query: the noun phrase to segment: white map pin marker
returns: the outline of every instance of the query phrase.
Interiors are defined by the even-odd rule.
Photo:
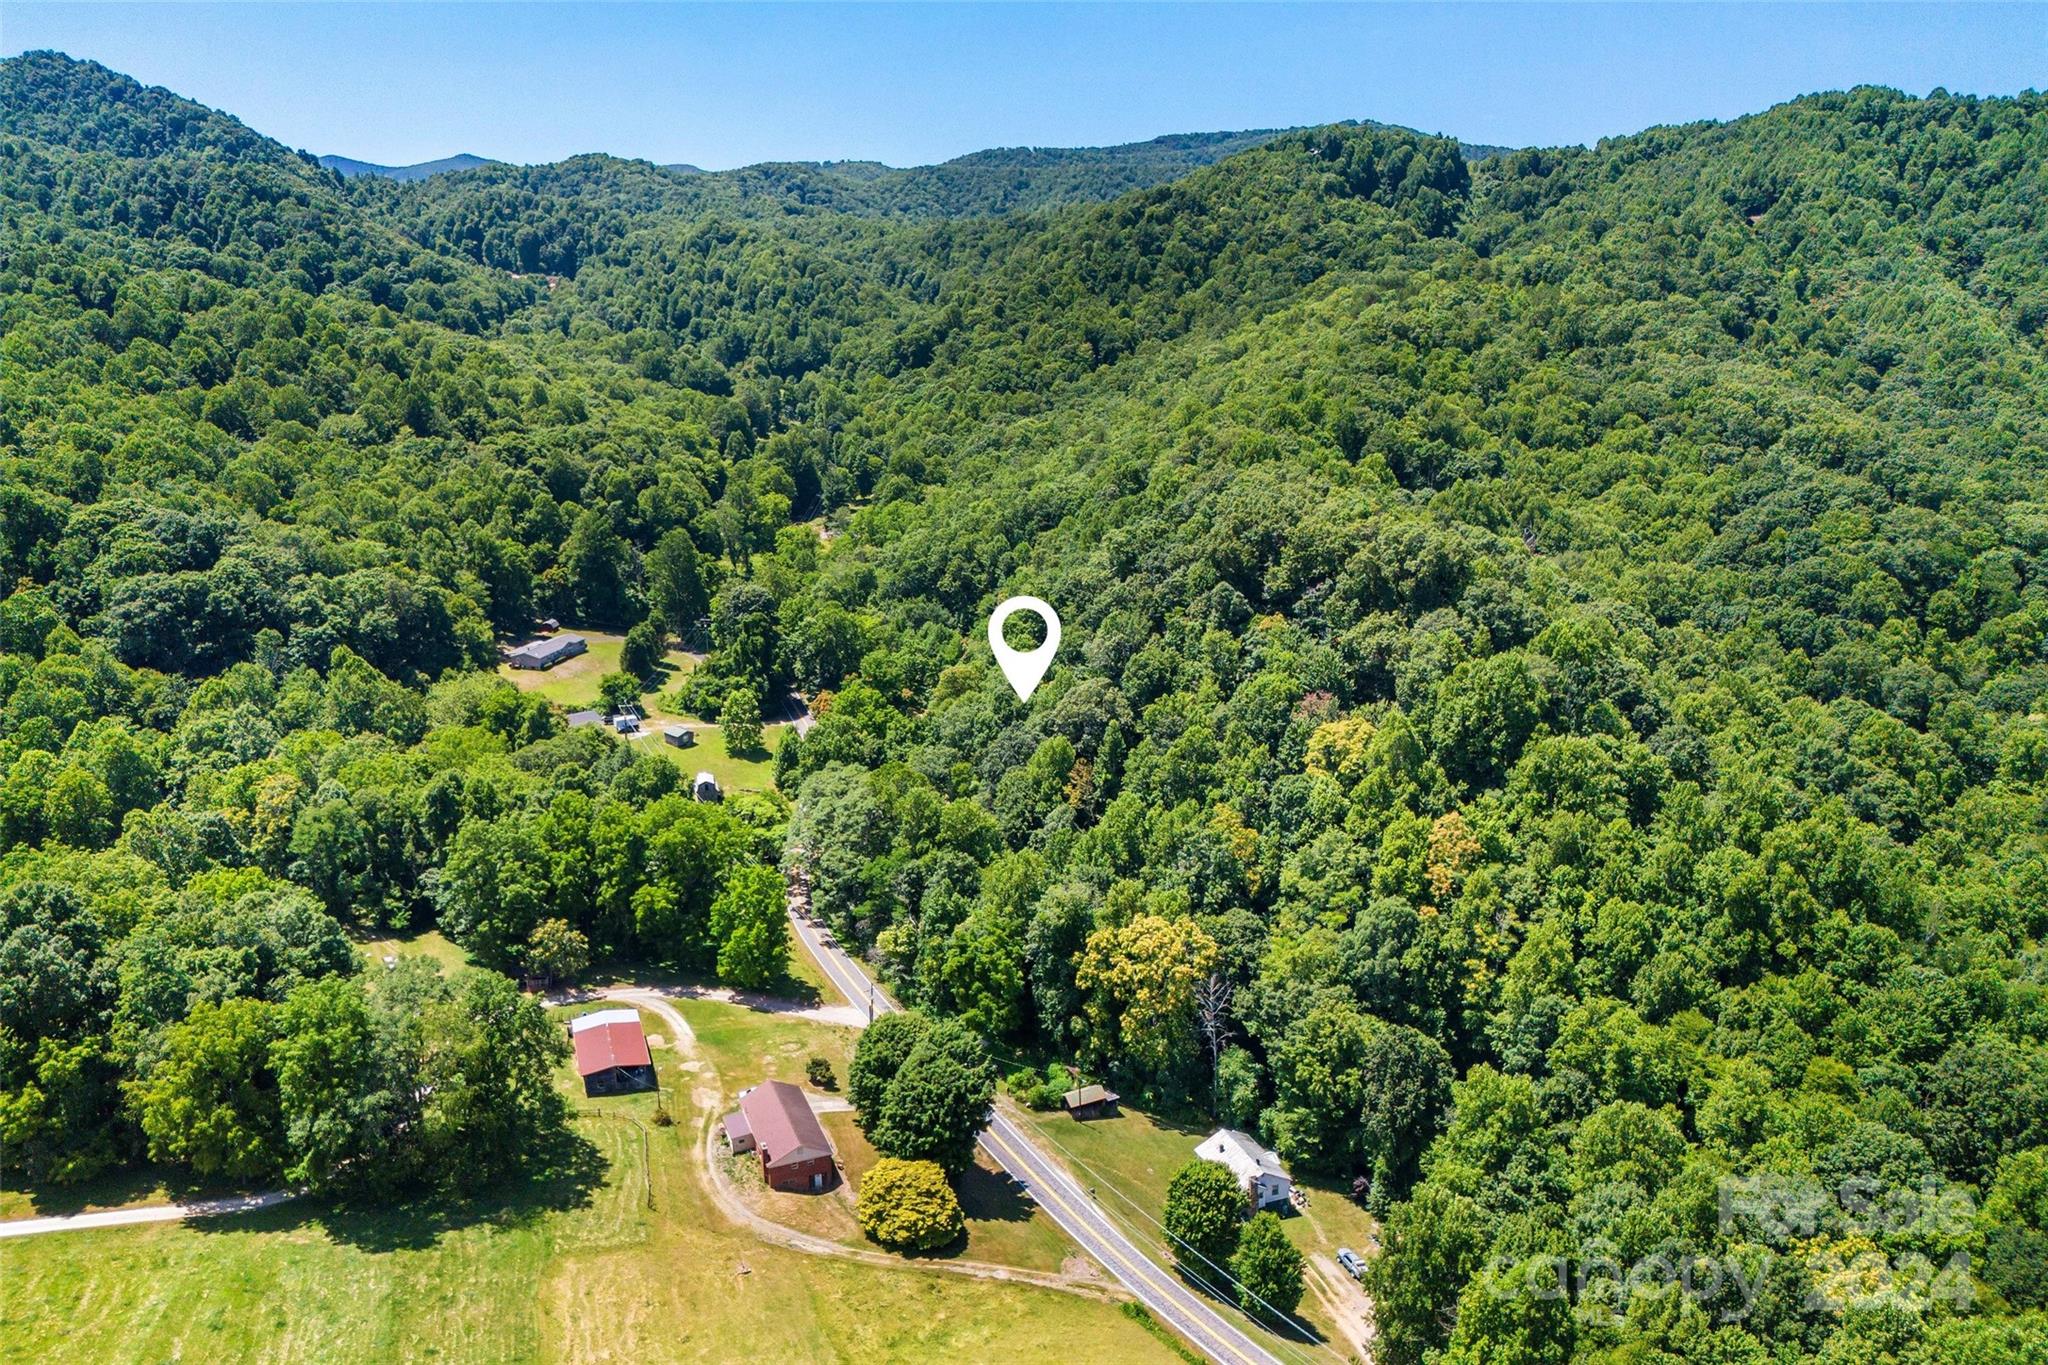
[[[1061,640],[1061,625],[1056,612],[1043,600],[1029,596],[1017,596],[1004,601],[995,609],[988,622],[988,641],[998,665],[1021,701],[1027,701],[1050,667]],[[1044,621],[1046,628],[1045,639],[1037,648],[1027,651],[1015,650],[1006,643],[1002,627],[1009,616],[1020,610],[1034,612]]]

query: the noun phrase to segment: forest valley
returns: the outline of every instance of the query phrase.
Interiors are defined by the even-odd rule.
[[[2048,1312],[2048,99],[1821,93],[1731,123],[1659,128],[1585,148],[1503,151],[1366,123],[1063,153],[992,153],[914,172],[792,165],[710,175],[609,158],[349,182],[227,117],[87,63],[38,52],[0,64],[0,1138],[10,1182],[73,1183],[144,1159],[223,1179],[351,1191],[493,1180],[559,1128],[558,1033],[508,976],[362,971],[350,935],[438,928],[488,967],[636,963],[752,985],[782,970],[783,868],[804,868],[820,915],[904,999],[1032,1062],[1013,1089],[1078,1072],[1152,1108],[1253,1130],[1299,1167],[1353,1177],[1384,1231],[1367,1276],[1386,1362],[2041,1362]],[[774,751],[775,791],[693,803],[673,762],[620,744],[489,672],[539,616],[626,635],[630,668],[701,632],[683,701],[741,724],[795,690],[818,720]],[[1066,640],[1045,685],[1020,705],[980,637],[989,609],[1016,592],[1056,604]],[[1714,1295],[1585,1269],[1650,1261],[1738,1268]],[[1818,1191],[1799,1218],[1769,1217],[1770,1190]],[[1560,1293],[1510,1292],[1553,1265]]]

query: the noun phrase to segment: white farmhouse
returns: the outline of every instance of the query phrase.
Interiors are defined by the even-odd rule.
[[[1291,1180],[1277,1156],[1243,1131],[1220,1128],[1196,1146],[1195,1153],[1202,1159],[1218,1162],[1230,1169],[1256,1209],[1286,1203],[1291,1197]]]

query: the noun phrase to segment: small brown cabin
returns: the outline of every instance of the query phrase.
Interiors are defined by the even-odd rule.
[[[1063,1108],[1074,1117],[1082,1120],[1115,1115],[1120,1095],[1098,1084],[1088,1084],[1065,1093],[1062,1100]]]

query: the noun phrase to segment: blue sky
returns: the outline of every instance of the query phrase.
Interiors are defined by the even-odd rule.
[[[1659,123],[1734,117],[1812,90],[1866,83],[2000,95],[2048,84],[2048,5],[1202,5],[722,5],[254,4],[62,5],[0,0],[0,53],[57,47],[223,109],[292,146],[396,164],[461,152],[535,162],[591,150],[720,168],[768,159],[866,158],[916,165],[990,146],[1106,144],[1183,131],[1285,126],[1366,117],[1501,145],[1583,143]]]

